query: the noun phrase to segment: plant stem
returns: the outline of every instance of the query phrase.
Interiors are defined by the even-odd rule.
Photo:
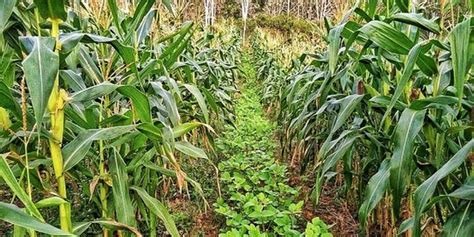
[[[58,186],[58,193],[62,199],[67,200],[67,193],[66,184],[63,167],[63,159],[61,149],[64,130],[64,104],[68,97],[66,91],[59,88],[59,79],[57,74],[54,84],[53,90],[48,102],[48,109],[50,113],[51,121],[51,137],[49,140],[51,157]],[[61,229],[70,232],[72,231],[71,214],[71,208],[69,203],[59,204],[60,220]],[[60,45],[59,40],[59,27],[60,19],[52,19],[51,21],[52,25],[51,36],[56,38],[56,53],[59,54]]]

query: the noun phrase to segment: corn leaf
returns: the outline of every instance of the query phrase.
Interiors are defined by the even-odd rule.
[[[449,38],[451,50],[452,66],[453,70],[454,84],[459,101],[459,105],[463,96],[464,84],[467,79],[466,77],[468,70],[468,64],[470,59],[468,58],[469,54],[469,50],[470,24],[470,19],[468,19],[455,26]]]
[[[135,212],[132,204],[129,192],[128,179],[126,168],[126,164],[118,153],[114,151],[114,156],[110,158],[110,171],[112,178],[112,186],[113,198],[115,207],[116,217],[119,222],[125,224],[129,226],[136,226],[135,216]]]
[[[59,57],[46,45],[51,45],[51,41],[54,42],[54,38],[37,37],[33,37],[34,45],[32,50],[28,57],[23,61],[23,65],[26,81],[32,101],[36,122],[40,126],[41,126],[49,98],[52,91],[54,82],[59,69]]]
[[[390,164],[390,185],[392,190],[393,200],[393,209],[396,217],[398,218],[400,213],[400,203],[406,188],[410,183],[411,179],[411,175],[414,163],[412,159],[415,139],[422,127],[426,111],[425,110],[417,111],[409,109],[405,109],[401,116],[395,131],[394,142],[394,148],[392,158]]]
[[[389,183],[390,171],[390,161],[387,159],[382,162],[376,174],[370,178],[366,191],[365,199],[359,209],[359,219],[361,224],[363,229],[367,222],[367,218],[369,214],[375,207],[379,203],[388,187]]]
[[[165,206],[158,200],[149,195],[144,189],[137,187],[131,187],[131,189],[135,190],[141,198],[149,210],[155,215],[162,220],[167,230],[171,236],[175,237],[179,237],[179,233],[174,222],[174,221]]]
[[[421,226],[420,222],[421,216],[425,208],[428,201],[433,195],[435,191],[437,185],[440,180],[447,176],[464,163],[465,160],[468,155],[474,148],[474,140],[472,140],[463,147],[447,162],[437,171],[429,178],[422,183],[415,191],[414,196],[415,211],[414,220],[414,227],[413,232],[415,237],[421,236]]]
[[[0,202],[0,219],[7,222],[11,223],[11,224],[20,226],[25,228],[34,230],[43,233],[51,235],[60,236],[76,236],[66,232],[51,225],[45,223],[38,219],[27,214],[21,209],[15,205],[2,202]]]
[[[0,155],[1,156],[0,161],[0,176],[8,186],[13,192],[21,201],[25,206],[28,212],[35,217],[41,220],[43,220],[42,216],[39,211],[35,205],[31,200],[28,195],[22,188],[14,175],[7,162],[5,155]]]
[[[0,0],[0,6],[1,4],[2,8],[0,8],[0,34],[3,33],[5,27],[13,11],[14,7],[16,3],[16,0]]]

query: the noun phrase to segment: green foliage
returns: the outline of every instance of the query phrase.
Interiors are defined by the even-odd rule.
[[[0,12],[0,148],[1,160],[0,185],[16,196],[7,202],[21,202],[26,211],[17,211],[14,206],[3,206],[1,219],[13,224],[16,236],[35,235],[35,231],[58,234],[71,233],[90,235],[134,235],[160,236],[163,229],[174,236],[179,234],[172,216],[168,213],[165,200],[170,191],[169,184],[174,182],[176,186],[171,192],[187,191],[203,199],[198,205],[208,205],[201,187],[183,167],[193,159],[204,159],[209,163],[217,130],[233,120],[233,95],[236,90],[235,81],[239,75],[240,42],[237,32],[229,32],[236,35],[225,42],[221,36],[201,31],[188,21],[177,27],[167,36],[159,29],[156,1],[146,0],[138,1],[131,12],[122,12],[117,1],[106,1],[111,18],[97,19],[87,4],[74,4],[74,8],[67,7],[69,1],[6,1]],[[37,228],[16,219],[21,214],[32,223],[42,222]],[[162,0],[165,7],[172,13],[175,6],[169,1]],[[62,230],[51,227],[59,222]]]
[[[317,217],[310,222],[308,223],[307,224],[304,235],[305,234],[306,237],[330,237],[334,236],[329,232],[329,227],[321,220]]]
[[[313,194],[314,202],[318,202],[322,184],[330,178],[327,174],[331,171],[344,177],[346,190],[358,196],[361,233],[365,232],[372,210],[384,208],[378,204],[384,199],[384,205],[390,205],[394,220],[384,220],[402,232],[412,228],[415,236],[421,236],[426,216],[436,216],[433,221],[443,227],[445,233],[455,233],[456,229],[469,229],[473,201],[465,195],[458,196],[458,190],[465,190],[473,173],[472,158],[472,116],[473,98],[472,61],[466,52],[471,52],[473,18],[469,15],[452,20],[455,24],[448,28],[429,18],[426,12],[419,11],[416,4],[404,1],[368,1],[367,4],[354,6],[341,21],[334,25],[327,21],[327,51],[305,54],[293,60],[291,67],[285,68],[278,63],[278,56],[267,52],[261,38],[255,36],[253,44],[253,59],[258,69],[258,77],[264,86],[262,94],[264,103],[275,109],[275,117],[282,129],[281,145],[283,155],[301,157],[301,172],[316,172]],[[400,213],[406,209],[415,216],[402,221]],[[402,200],[414,200],[413,208]],[[357,187],[352,183],[355,178],[359,181]]]
[[[229,158],[219,164],[220,176],[223,187],[223,197],[218,199],[215,205],[216,211],[225,217],[226,228],[221,236],[301,236],[299,222],[299,215],[303,206],[303,201],[294,202],[298,194],[298,190],[288,185],[288,174],[286,166],[275,161],[273,154],[276,148],[272,137],[275,127],[264,116],[257,92],[259,86],[253,83],[251,78],[247,81],[245,87],[237,104],[236,109],[237,118],[235,128],[229,126],[225,132],[223,138],[218,140],[218,147],[223,156]],[[320,236],[319,233],[328,233],[327,226],[319,220],[315,220],[312,224],[308,224],[307,233],[313,233],[307,236]],[[248,76],[253,77],[253,73],[251,70]]]

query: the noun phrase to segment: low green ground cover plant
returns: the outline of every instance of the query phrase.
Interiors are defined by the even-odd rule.
[[[299,232],[303,227],[300,215],[303,205],[303,201],[294,201],[297,199],[298,189],[288,185],[288,175],[286,165],[276,162],[273,154],[277,148],[273,138],[274,125],[266,119],[259,101],[258,87],[251,83],[245,89],[236,107],[237,118],[235,128],[229,126],[223,137],[217,143],[218,148],[227,159],[218,165],[221,175],[221,181],[223,189],[223,196],[216,201],[215,206],[215,211],[225,217],[225,227],[222,236],[333,236],[328,233],[328,228],[321,220],[317,219],[307,225],[307,230],[303,233]]]

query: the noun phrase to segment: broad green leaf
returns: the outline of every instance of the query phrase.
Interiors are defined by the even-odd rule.
[[[154,0],[141,0],[143,1],[139,1],[135,9],[135,11],[132,20],[128,29],[129,30],[128,34],[131,35],[135,34],[137,32],[139,25],[143,22],[143,18],[145,17],[147,13],[149,13],[156,1]]]
[[[179,237],[179,233],[174,222],[174,221],[165,206],[158,200],[149,195],[145,190],[139,187],[131,187],[131,189],[135,190],[141,198],[143,201],[146,207],[155,215],[162,220],[164,224],[167,231],[168,231],[171,236],[175,237]]]
[[[120,42],[116,39],[87,33],[71,32],[73,33],[65,33],[60,35],[60,39],[62,46],[61,54],[66,54],[70,53],[74,49],[75,49],[79,42],[86,43],[105,43],[111,45],[119,54],[127,65],[129,65],[137,77],[139,75],[135,59],[135,53],[133,48],[125,45]],[[93,61],[87,58],[86,52],[81,49],[81,55],[82,59],[81,63],[84,64],[86,70],[96,69],[90,68]],[[102,80],[98,81],[101,82]]]
[[[329,69],[331,73],[331,75],[335,75],[334,74],[337,64],[341,42],[341,33],[343,30],[345,26],[345,24],[341,24],[343,25],[339,25],[334,28],[330,30],[328,37],[329,43],[328,47],[329,65]]]
[[[18,197],[25,206],[29,213],[35,217],[41,220],[43,220],[42,216],[37,208],[28,195],[22,188],[14,175],[7,162],[5,155],[0,155],[1,156],[0,161],[0,176],[17,197]]]
[[[399,8],[402,12],[407,12],[411,9],[409,9],[410,0],[395,0],[396,3]]]
[[[447,96],[442,95],[423,99],[419,99],[415,101],[414,100],[410,106],[410,109],[419,110],[425,109],[437,104],[442,105],[450,105],[457,104],[458,102],[458,98],[450,96]]]
[[[471,237],[474,232],[474,208],[472,208],[473,203],[471,201],[467,203],[465,208],[461,209],[455,214],[449,217],[445,224],[444,223],[442,235],[444,237],[449,237],[453,236],[460,237]]]
[[[209,113],[205,100],[203,96],[199,90],[195,85],[188,84],[184,84],[184,86],[196,99],[201,109],[205,119],[206,124],[207,123],[209,123]]]
[[[67,171],[69,170],[82,160],[88,153],[93,142],[99,140],[110,140],[118,137],[128,133],[135,128],[134,124],[129,126],[120,126],[108,128],[97,129],[87,130],[81,133],[72,141],[65,146],[62,150],[63,155],[64,159],[64,170]]]
[[[341,107],[337,116],[336,121],[332,127],[331,129],[331,133],[334,133],[341,128],[350,116],[360,102],[364,96],[362,95],[350,95],[340,100],[341,106]]]
[[[121,223],[125,224],[129,226],[136,226],[135,213],[131,200],[129,192],[128,179],[126,168],[126,164],[118,153],[114,151],[114,156],[110,158],[109,163],[110,172],[112,177],[112,188],[114,204],[117,208],[115,209],[116,215],[117,220]]]
[[[29,92],[33,106],[35,116],[38,126],[41,126],[44,114],[46,110],[48,101],[53,88],[54,82],[59,69],[59,57],[49,47],[45,46],[55,40],[53,38],[37,37],[33,37],[34,45],[32,51],[22,63]]]
[[[103,76],[92,58],[89,54],[85,47],[80,47],[79,54],[78,52],[78,57],[81,67],[82,65],[83,70],[88,77],[95,83],[98,84],[104,81]]]
[[[456,169],[463,164],[465,160],[468,155],[474,148],[474,140],[472,140],[463,147],[447,162],[437,171],[429,178],[422,183],[415,191],[414,196],[415,211],[414,220],[414,225],[413,232],[415,237],[421,237],[421,224],[420,222],[421,216],[429,200],[433,195],[436,189],[438,182],[450,174]]]
[[[141,44],[146,37],[150,31],[153,21],[157,13],[157,10],[150,10],[145,17],[145,18],[140,25],[137,32],[137,45]]]
[[[45,223],[38,219],[27,214],[21,209],[15,205],[2,202],[0,202],[0,219],[7,222],[11,223],[11,224],[20,226],[28,229],[32,229],[39,232],[51,235],[60,236],[76,236],[66,232],[51,225]]]
[[[197,128],[201,126],[205,126],[208,130],[214,133],[215,133],[211,126],[208,125],[203,123],[197,122],[186,122],[188,123],[183,123],[178,125],[175,127],[173,127],[173,136],[174,138],[178,138]]]
[[[2,34],[7,23],[13,11],[14,7],[16,3],[16,0],[0,0],[0,6],[2,6],[0,9],[0,34]]]
[[[143,122],[147,122],[151,123],[152,122],[152,118],[149,100],[148,99],[146,95],[136,88],[132,86],[122,86],[117,89],[118,92],[127,97],[130,98],[133,104],[135,110],[139,119]]]
[[[363,26],[359,30],[369,37],[369,39],[376,43],[380,47],[388,51],[393,53],[406,55],[414,44],[406,35],[399,31],[395,29],[390,25],[384,22],[380,21],[371,21]]]
[[[66,204],[69,203],[65,200],[59,197],[54,196],[56,197],[51,197],[43,199],[35,203],[35,206],[38,208],[44,208],[49,207],[58,206],[62,204]]]
[[[414,147],[415,139],[422,127],[426,111],[425,110],[417,111],[409,109],[405,109],[402,114],[395,130],[393,154],[390,164],[390,183],[393,199],[393,209],[396,217],[398,218],[400,213],[400,203],[405,191],[411,180],[411,175],[414,163],[412,159]]]
[[[138,130],[145,135],[150,139],[157,141],[162,141],[163,137],[162,127],[159,127],[150,123],[142,123],[137,126],[137,128]]]
[[[41,15],[44,19],[60,19],[64,21],[67,19],[67,14],[65,10],[65,1],[63,0],[34,0],[34,2],[38,9]]]
[[[89,228],[92,223],[90,222],[82,222],[80,223],[75,223],[73,226],[72,232],[76,235],[80,236]]]
[[[363,229],[367,222],[367,218],[369,214],[376,206],[382,198],[389,185],[390,169],[390,162],[387,158],[381,164],[378,171],[375,175],[371,177],[368,183],[365,193],[366,193],[364,201],[359,209],[359,219]]]
[[[124,36],[124,33],[121,24],[121,20],[119,17],[120,10],[119,9],[117,5],[117,1],[113,0],[107,0],[108,6],[113,18],[113,21],[114,25],[118,30],[121,36]]]
[[[468,19],[456,25],[451,33],[449,38],[451,49],[451,55],[453,72],[454,84],[458,98],[460,103],[464,93],[463,91],[466,79],[467,80],[466,76],[468,71],[469,58],[468,58],[470,34],[470,19]]]
[[[13,112],[13,114],[19,119],[23,118],[22,117],[22,111],[20,106],[16,100],[14,99],[12,94],[10,88],[7,87],[5,83],[1,82],[0,83],[0,107],[7,109]]]
[[[164,5],[171,14],[175,15],[176,13],[176,12],[173,1],[171,0],[162,0],[163,5]]]
[[[116,85],[109,82],[104,82],[90,87],[88,87],[80,91],[78,91],[70,96],[71,102],[82,102],[94,100],[102,96],[109,94],[114,91],[121,86],[117,85]]]
[[[74,226],[73,230],[75,234],[79,235],[86,231],[92,224],[98,224],[108,229],[115,230],[126,230],[131,232],[137,237],[141,237],[143,236],[135,227],[129,226],[123,223],[108,219],[99,219],[101,220],[97,220],[86,222],[77,223],[76,226]]]
[[[177,177],[176,172],[176,171],[164,168],[150,162],[147,162],[143,165],[146,167],[150,169],[158,172],[166,176],[175,178]],[[198,193],[204,201],[206,203],[207,203],[203,190],[200,184],[196,181],[192,179],[187,175],[183,178],[185,178],[185,180],[193,186],[194,190],[198,192]]]
[[[410,13],[396,13],[392,18],[396,21],[403,22],[409,24],[414,25],[423,29],[426,30],[430,31],[434,33],[438,33],[440,32],[440,28],[438,24],[434,21],[433,20],[429,20],[423,17],[422,14]]]
[[[175,143],[175,148],[186,155],[193,157],[208,159],[208,157],[204,151],[200,148],[196,147],[190,143],[186,141],[179,141]]]
[[[412,48],[409,53],[407,62],[405,66],[405,68],[400,79],[397,84],[397,86],[387,109],[382,120],[383,121],[388,116],[389,116],[392,109],[395,105],[397,101],[402,94],[406,87],[408,82],[412,75],[415,64],[419,57],[422,51],[422,46],[426,44],[425,40],[424,42],[419,43]]]
[[[454,191],[449,194],[448,196],[467,200],[474,201],[474,177],[470,176],[472,177],[468,177],[466,182],[460,187]]]

